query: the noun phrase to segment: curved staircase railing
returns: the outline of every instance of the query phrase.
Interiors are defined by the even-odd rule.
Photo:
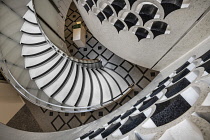
[[[84,69],[90,69],[90,72],[93,73],[99,82],[100,87],[101,85],[100,91],[101,91],[104,83],[100,83],[99,79],[105,79],[103,80],[107,85],[107,90],[114,86],[108,84],[107,80],[112,80],[116,85],[120,78],[123,84],[124,82],[125,87],[113,96],[112,96],[110,100],[101,100],[100,104],[89,104],[85,106],[76,106],[77,102],[76,102],[74,107],[68,104],[65,104],[65,102],[68,97],[65,98],[65,101],[60,102],[48,95],[46,93],[42,88],[37,85],[37,81],[33,79],[30,73],[30,68],[25,67],[25,58],[35,57],[41,55],[38,53],[33,56],[25,56],[21,54],[23,45],[28,45],[21,42],[24,35],[21,34],[30,35],[30,33],[25,32],[13,31],[18,34],[17,40],[12,34],[11,37],[1,33],[2,40],[3,39],[1,48],[0,49],[1,70],[3,74],[9,83],[18,91],[19,91],[22,96],[31,102],[41,107],[56,111],[73,113],[78,112],[85,112],[95,110],[103,107],[113,102],[115,102],[121,97],[128,93],[132,88],[133,85],[129,85],[124,81],[122,77],[113,71],[106,69],[102,68],[101,60],[80,60],[73,57],[69,57],[66,53],[62,51],[52,43],[40,27],[38,20],[37,22],[40,30],[45,39],[45,43],[50,44],[50,51],[54,51],[58,55],[66,59],[66,61],[70,61],[75,64],[79,67],[83,74],[84,79]],[[20,22],[18,26],[23,26],[23,22],[28,22],[26,19],[22,20],[22,15],[19,15],[18,19]],[[33,4],[29,2],[28,6],[29,10],[33,11],[36,15],[35,10],[33,10]],[[5,4],[6,8],[16,16],[15,10],[9,7]],[[118,79],[116,80],[114,79],[112,74],[117,75]],[[42,55],[46,53],[44,49],[44,51],[42,51]],[[121,85],[118,84],[117,88],[120,88]],[[109,79],[104,78],[105,74]],[[44,76],[42,74],[39,78]],[[35,45],[39,45],[36,42]],[[20,38],[20,43],[18,42]],[[80,98],[77,99],[80,100]],[[100,73],[105,73],[103,74]],[[103,93],[98,93],[101,94]]]

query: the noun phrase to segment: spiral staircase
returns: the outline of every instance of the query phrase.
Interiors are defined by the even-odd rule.
[[[14,13],[13,7],[9,7],[4,1],[1,1],[1,12],[0,16],[8,17],[8,23],[1,21],[2,26],[0,37],[0,46],[1,71],[5,78],[24,98],[41,107],[55,111],[72,113],[93,111],[102,108],[115,102],[130,92],[133,87],[121,76],[111,69],[105,68],[102,64],[101,60],[81,59],[70,56],[51,41],[45,33],[40,23],[36,10],[36,6],[33,1],[25,2],[27,6],[19,8],[17,14]],[[21,140],[30,139],[34,140],[43,139],[52,139],[61,140],[65,139],[76,140],[102,139],[113,140],[142,140],[159,139],[163,140],[170,139],[210,139],[210,131],[209,117],[210,105],[210,42],[208,38],[181,58],[178,59],[166,68],[142,91],[135,97],[118,109],[102,118],[88,124],[69,130],[53,133],[32,133],[14,129],[0,124],[0,138],[9,140],[16,139]],[[74,1],[88,12],[92,9],[94,13],[101,23],[105,20],[114,15],[119,15],[121,10],[125,9],[126,5],[135,5],[135,1],[129,0],[118,0],[103,2],[107,4],[100,5],[100,0],[94,0],[80,1],[76,0]],[[139,41],[147,38],[156,37],[162,34],[167,34],[168,25],[160,20],[151,25],[150,31],[140,27],[133,32]],[[112,22],[117,31],[126,30],[131,28],[140,22],[131,11],[125,16],[123,21],[119,19]],[[139,14],[144,20],[140,21],[144,24],[148,21],[157,17],[158,10],[155,5],[146,3],[145,5],[141,5],[142,9]],[[165,18],[173,11],[187,6],[179,3],[172,3],[162,0],[161,4],[165,13]],[[103,10],[94,10],[94,5],[103,7]],[[13,28],[7,31],[6,28]],[[148,9],[153,13],[148,13]]]
[[[21,68],[17,66],[16,68],[9,68],[8,72],[15,73],[19,76],[23,72],[28,71],[31,81],[23,81],[25,82],[20,84],[27,90],[28,94],[41,102],[46,102],[52,106],[60,106],[60,109],[56,111],[73,112],[83,112],[97,109],[115,101],[126,94],[131,90],[132,86],[127,83],[122,77],[111,69],[103,68],[100,60],[83,60],[68,56],[57,47],[47,38],[37,20],[33,6],[32,1],[27,4],[28,9],[23,18],[24,22],[20,30],[22,34],[20,41],[20,44],[22,47],[21,57],[23,57],[25,71],[21,71]],[[10,56],[14,48],[9,48],[10,46],[3,45],[2,53]],[[37,92],[33,87],[31,80],[38,87]],[[10,63],[6,58],[4,63]],[[19,79],[15,77],[17,83]],[[17,64],[20,62],[14,62]],[[21,73],[16,73],[17,71]],[[37,104],[37,100],[35,103]]]

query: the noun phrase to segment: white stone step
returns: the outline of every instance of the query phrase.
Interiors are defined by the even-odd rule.
[[[45,89],[44,90],[45,93],[49,96],[50,96],[61,86],[65,79],[68,74],[68,73],[70,69],[71,63],[72,62],[68,63],[64,71],[63,72],[55,82]],[[66,62],[66,59],[65,60]]]
[[[66,59],[67,58],[63,59],[63,61],[54,69],[49,73],[43,77],[40,78],[36,80],[35,81],[38,87],[41,88],[47,84],[59,73],[60,73],[60,72],[64,65],[66,61],[65,62]]]
[[[99,79],[102,87],[103,93],[103,102],[104,102],[108,101],[112,99],[111,94],[111,92],[109,88],[107,83],[104,78],[100,73],[93,69],[93,72],[94,70]]]
[[[93,95],[91,101],[92,99],[91,105],[90,103],[91,107],[93,105],[97,105],[101,103],[100,100],[101,102],[100,98],[101,100],[101,96],[100,87],[98,81],[95,75],[92,71],[93,70],[89,70],[90,73],[92,78],[93,86],[93,94],[92,92]]]
[[[55,52],[55,50],[51,50],[53,51],[49,51],[48,53],[41,55],[37,57],[26,57],[25,60],[25,67],[28,67],[33,66],[39,64],[44,61],[51,57]]]
[[[28,10],[23,17],[24,19],[32,23],[37,24],[37,20],[34,13],[30,10]]]
[[[116,79],[116,80],[119,84],[122,90],[122,92],[126,90],[128,87],[128,86],[124,79],[115,72],[107,68],[104,68],[105,72],[106,71],[111,75],[112,75],[113,78]]]
[[[32,10],[33,12],[34,10],[32,0],[26,5]]]
[[[112,89],[113,97],[115,97],[121,94],[120,90],[118,86],[114,80],[113,81],[112,77],[105,72],[100,69],[97,70],[99,71],[105,76],[107,80],[110,85],[111,89]]]
[[[44,65],[42,65],[42,66],[30,69],[29,70],[29,71],[31,78],[37,77],[38,76],[50,69],[51,69],[54,64],[58,62],[58,60],[63,56],[60,55],[55,56],[50,62],[49,62]],[[57,63],[57,65],[56,68],[58,65]]]
[[[72,75],[70,75],[68,80],[64,87],[54,96],[54,99],[58,101],[58,102],[62,102],[68,94],[72,86],[75,79],[76,71],[76,66],[77,66],[75,63],[71,74]],[[71,64],[72,66],[72,63]]]
[[[78,105],[76,106],[82,106],[80,107],[88,106],[89,101],[91,93],[91,83],[90,78],[88,73],[87,68],[84,68],[85,78],[85,83],[84,92]]]
[[[40,35],[32,35],[24,33],[23,34],[20,41],[21,44],[30,45],[40,44],[44,42],[45,41],[46,41],[44,36]]]
[[[30,55],[37,54],[47,49],[51,48],[51,46],[47,43],[45,44],[43,44],[39,46],[33,45],[35,46],[27,45],[23,45],[22,49],[22,53],[23,57],[25,55]]]
[[[66,61],[65,60],[67,59],[63,59],[60,64],[49,73],[43,77],[40,78],[36,80],[35,81],[38,87],[41,88],[50,82],[60,71],[63,67]]]
[[[65,104],[72,106],[75,106],[76,103],[79,98],[81,92],[83,79],[82,69],[80,65],[78,68],[79,73],[77,74],[79,74],[77,80],[77,82],[72,93],[71,94]]]
[[[21,26],[21,31],[31,34],[41,34],[41,31],[38,25],[35,25],[30,23],[26,21],[25,21],[22,27]]]

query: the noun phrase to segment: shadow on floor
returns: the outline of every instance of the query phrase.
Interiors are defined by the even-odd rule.
[[[7,124],[7,126],[17,129],[31,132],[43,132],[42,130],[35,119],[26,105],[24,105],[16,115],[15,113],[15,115]]]

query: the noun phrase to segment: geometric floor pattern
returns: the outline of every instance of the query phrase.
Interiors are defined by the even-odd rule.
[[[30,110],[36,120],[44,132],[48,132],[59,131],[73,128],[89,123],[102,117],[113,111],[128,101],[141,91],[145,87],[149,84],[154,77],[158,74],[158,72],[139,66],[133,64],[121,58],[110,51],[101,44],[90,32],[86,27],[75,5],[72,3],[69,9],[66,20],[65,31],[66,43],[71,54],[77,58],[88,59],[93,59],[98,58],[102,59],[103,66],[107,67],[114,70],[122,76],[126,80],[131,84],[135,84],[134,90],[124,97],[118,101],[102,109],[90,112],[82,113],[63,113],[55,112],[45,109],[36,106],[28,102],[27,101],[27,106]],[[73,34],[72,33],[72,25],[77,21],[82,21],[83,25],[87,30],[86,41],[86,48],[79,48],[73,43],[72,38]]]

